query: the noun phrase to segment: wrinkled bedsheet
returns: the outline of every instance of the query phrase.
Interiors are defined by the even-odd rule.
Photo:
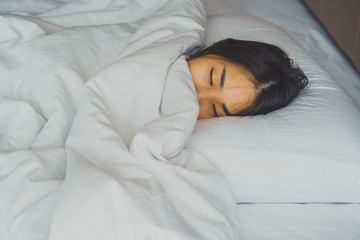
[[[67,239],[237,239],[235,201],[227,184],[215,167],[195,151],[183,149],[194,127],[198,112],[198,105],[194,88],[184,55],[200,46],[203,41],[206,20],[203,3],[199,0],[115,1],[9,1],[0,2],[1,15],[0,20],[0,111],[0,240]]]

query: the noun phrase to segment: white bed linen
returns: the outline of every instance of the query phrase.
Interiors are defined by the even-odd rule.
[[[3,42],[1,54],[2,59],[6,59],[5,67],[12,67],[12,79],[21,79],[22,74],[14,75],[25,72],[33,49],[38,49],[38,45],[31,45],[31,49],[26,49],[30,44],[26,42],[32,39],[47,36],[40,58],[48,59],[36,71],[42,71],[32,76],[33,81],[39,79],[30,93],[27,88],[16,85],[0,89],[4,92],[21,91],[21,95],[28,98],[17,99],[1,96],[0,110],[7,115],[2,115],[0,120],[2,133],[1,146],[2,151],[0,162],[1,166],[0,229],[0,239],[46,239],[48,234],[54,208],[57,207],[51,235],[53,239],[62,238],[65,234],[67,239],[76,238],[75,233],[90,238],[104,238],[104,231],[110,236],[120,229],[112,224],[125,221],[129,223],[128,219],[120,219],[124,213],[131,218],[135,211],[137,217],[148,223],[147,227],[138,225],[133,227],[141,240],[146,229],[160,234],[151,236],[157,240],[161,236],[177,238],[164,229],[160,231],[155,230],[156,226],[166,226],[185,218],[176,214],[174,220],[162,216],[162,214],[178,210],[165,203],[166,208],[161,207],[165,194],[160,197],[149,194],[160,185],[155,181],[137,181],[133,184],[144,189],[135,197],[136,190],[131,189],[132,183],[128,175],[137,176],[141,179],[150,179],[142,167],[138,164],[122,166],[122,170],[133,169],[124,173],[126,178],[118,179],[116,174],[121,171],[112,167],[118,165],[118,161],[112,166],[101,163],[102,156],[113,158],[111,151],[106,151],[117,143],[126,150],[126,144],[130,144],[134,129],[127,129],[125,125],[118,126],[126,129],[125,138],[120,141],[115,133],[111,131],[111,124],[106,125],[106,120],[95,122],[98,118],[90,119],[90,123],[85,121],[89,110],[103,110],[111,101],[103,103],[108,98],[120,99],[120,96],[106,95],[88,104],[86,95],[80,102],[80,96],[85,82],[100,72],[86,91],[91,95],[103,88],[95,83],[109,71],[117,72],[112,65],[114,59],[119,60],[119,55],[127,45],[122,40],[133,34],[135,25],[100,25],[127,21],[129,17],[134,21],[142,17],[151,15],[163,6],[164,1],[151,1],[150,8],[146,1],[130,1],[134,4],[127,4],[123,1],[103,1],[91,4],[84,8],[78,2],[28,1],[18,4],[19,1],[0,1],[0,10],[9,9],[20,15],[28,15],[28,19],[16,16],[4,19],[2,27],[11,26],[10,34],[1,36],[8,42]],[[348,204],[338,208],[330,208],[331,204],[284,204],[243,204],[238,206],[239,214],[238,229],[242,239],[278,239],[282,237],[286,239],[317,239],[321,237],[350,240],[359,239],[358,226],[359,205]],[[307,34],[307,24],[314,26],[313,22],[306,17],[294,15],[291,10],[285,11],[280,10],[290,7],[302,9],[299,1],[270,0],[261,2],[250,0],[237,1],[233,0],[213,1],[208,0],[209,15],[245,12],[265,18],[287,28],[290,34],[298,36],[301,44],[306,48],[312,49],[313,40],[301,42]],[[212,166],[204,163],[196,153],[186,150],[169,163],[182,164],[191,169],[201,169],[204,175],[217,176],[210,179],[205,177],[205,181],[216,181],[208,188],[227,188],[221,177],[209,173],[214,173]],[[211,136],[215,139],[219,136],[216,131],[222,132],[224,139],[210,140],[202,142],[204,148],[212,148],[219,156],[213,156],[221,160],[225,157],[216,150],[217,144],[222,142],[227,147],[231,147],[233,137],[239,138],[238,132],[232,130],[226,119],[215,132],[200,128],[196,130],[204,133],[199,140],[203,140]],[[75,112],[74,106],[86,104],[90,105],[80,112],[75,123],[78,127],[71,131],[72,136],[67,145],[71,156],[68,181],[60,195],[58,191],[64,180],[67,156],[63,147],[72,123]],[[320,61],[325,56],[322,48],[316,48],[318,51],[315,57],[329,71],[338,78],[350,78],[349,82],[342,83],[338,80],[342,85],[355,83],[354,89],[358,87],[356,83],[358,77],[348,71],[341,72],[336,69],[333,61],[326,62]],[[163,162],[155,162],[154,165],[148,165],[160,179],[173,179],[183,175],[171,174],[178,170],[182,172],[181,168],[174,170],[172,166],[165,166]],[[139,148],[144,147],[143,143],[149,140],[146,136],[154,136],[154,130],[157,131],[158,127],[144,129],[143,134],[139,134],[131,153],[139,157]],[[218,210],[229,218],[220,217],[220,221],[234,226],[232,203],[213,203],[219,206],[229,205],[225,208]],[[166,189],[171,191],[171,196],[180,196],[175,202],[184,198],[177,181],[169,181],[160,192]],[[186,206],[183,215],[201,217],[198,212],[191,212],[195,210],[202,211],[203,202],[194,201],[191,206]],[[285,186],[281,178],[276,178],[265,168],[258,174],[267,173],[275,186],[292,189],[291,181]],[[183,59],[179,59],[170,73],[185,76],[189,74],[184,67]],[[331,56],[340,60],[339,66],[351,69],[341,56],[336,53],[331,44],[325,51]],[[240,191],[240,202],[246,199],[242,197],[252,190],[247,183],[260,187],[254,182],[239,181],[235,178],[235,186],[247,186],[247,192]],[[161,144],[150,144],[153,149],[147,149],[161,159],[164,153],[172,155],[169,151],[162,152]],[[176,227],[175,232],[191,232],[194,236],[198,233],[183,221]],[[144,194],[148,194],[144,197],[153,200],[149,202],[141,201],[135,203],[128,200],[123,207],[118,203],[124,200],[124,196],[137,199]],[[96,137],[84,129],[88,125],[98,126],[103,124],[106,129],[99,128]],[[277,196],[294,197],[299,202],[298,192],[277,191]],[[317,28],[315,23],[314,39],[327,44],[330,42],[321,34],[317,35]],[[186,111],[188,115],[195,114],[190,94]],[[168,93],[169,102],[176,103],[181,96],[173,95],[168,91],[163,91]],[[187,79],[172,87],[181,87],[191,91],[192,86],[187,86]],[[206,225],[212,227],[212,231],[220,231],[218,221]],[[213,195],[224,194],[231,198],[227,193],[215,192],[204,193],[205,196],[218,197]],[[87,28],[77,27],[64,31],[67,26],[85,26],[90,23],[95,26]],[[240,132],[242,137],[254,136],[243,133],[253,133],[252,128]],[[57,86],[62,83],[61,91],[51,91],[53,83]],[[162,106],[165,115],[169,115],[174,109]],[[101,156],[88,154],[102,148]],[[14,46],[22,49],[13,51],[14,55],[7,55],[9,49],[14,50]],[[186,137],[184,132],[176,142],[180,144]],[[104,219],[111,218],[112,222],[104,226]],[[251,177],[251,172],[244,168],[245,176]],[[94,138],[106,139],[103,142],[93,142]],[[54,95],[53,101],[40,101]],[[97,12],[97,7],[102,8],[106,7],[107,11]],[[231,170],[237,170],[231,163],[226,166]],[[338,175],[326,175],[334,181]],[[352,97],[356,100],[357,91],[353,90]],[[305,187],[310,186],[310,181],[305,184],[304,191],[310,191]],[[197,159],[198,162],[186,162],[187,159]],[[294,177],[291,172],[285,172],[285,176]],[[225,239],[218,236],[212,235],[208,238]],[[50,36],[54,33],[65,41]],[[78,36],[86,36],[87,41],[82,41]],[[203,184],[198,177],[193,183]],[[177,151],[176,145],[166,149]],[[104,146],[109,140],[114,144],[110,146]],[[46,74],[50,69],[54,70],[53,75]],[[114,92],[108,85],[105,91]],[[151,219],[154,215],[158,223],[154,223]],[[81,161],[85,156],[92,161]],[[255,170],[263,165],[252,165]],[[315,178],[317,172],[321,167],[312,172]],[[323,197],[321,192],[313,192],[318,196]],[[301,174],[295,174],[294,183]],[[296,27],[291,24],[299,24],[304,28]],[[192,175],[185,172],[187,180]],[[188,189],[197,189],[192,187],[181,185]],[[82,186],[90,187],[83,192]],[[201,221],[195,220],[194,223],[201,225]],[[38,86],[51,90],[46,92]],[[307,165],[302,165],[305,174]],[[38,14],[42,15],[43,20],[39,20]],[[304,195],[310,201],[312,196]],[[285,157],[287,153],[277,153]],[[293,165],[294,173],[299,173]],[[230,173],[226,177],[237,176]],[[72,182],[76,183],[72,190],[71,186]],[[155,186],[149,189],[142,186]],[[261,10],[260,5],[268,7]],[[254,147],[254,152],[248,152],[250,155],[257,151]],[[162,171],[164,167],[171,172]],[[135,49],[125,50],[130,53]],[[263,185],[265,190],[272,190]],[[117,30],[126,28],[125,32]],[[358,186],[355,180],[353,187]],[[61,15],[69,11],[69,15]],[[197,230],[209,229],[201,227]],[[83,138],[82,133],[89,137]],[[212,124],[213,128],[220,126]],[[94,148],[88,148],[91,143]],[[169,85],[164,88],[172,89]],[[76,154],[82,155],[77,159]],[[172,202],[167,198],[166,203]],[[33,99],[29,103],[26,99]],[[193,197],[199,193],[195,191]],[[192,200],[192,196],[185,199]],[[244,118],[245,123],[250,121]],[[122,10],[127,13],[120,14]],[[56,59],[49,58],[54,55]],[[133,172],[134,168],[140,170]],[[202,191],[208,189],[201,187]],[[131,209],[124,208],[129,205]],[[200,232],[200,234],[213,234]],[[95,107],[96,103],[102,104]],[[121,160],[126,162],[126,157]],[[200,164],[193,167],[194,163]],[[179,130],[176,126],[173,130]],[[268,162],[268,166],[274,166]],[[155,213],[150,209],[156,209]],[[269,135],[270,140],[274,137]],[[220,196],[221,200],[226,197]],[[104,70],[104,75],[100,74]],[[124,140],[124,144],[119,143]],[[86,55],[81,54],[85,51]]]
[[[238,205],[239,219],[239,229],[240,235],[239,239],[246,240],[252,240],[256,239],[267,240],[279,239],[294,240],[340,240],[355,240],[360,239],[360,220],[358,216],[360,215],[360,204],[326,204],[322,203],[314,204],[291,204],[266,203],[262,204],[242,204]]]
[[[8,15],[1,16],[1,26],[4,33],[1,37],[1,105],[3,114],[1,118],[0,193],[0,239],[67,239],[237,239],[236,205],[231,192],[222,176],[210,162],[195,152],[182,150],[197,120],[198,106],[194,87],[185,57],[179,57],[201,44],[204,35],[205,17],[204,7],[201,1],[182,1],[158,1],[149,10],[146,1],[111,1],[100,4],[96,1],[81,2],[49,3],[42,13],[23,13],[24,7],[10,1],[2,2],[2,12],[6,9],[30,16]],[[39,3],[34,2],[30,5],[35,8]]]
[[[303,69],[309,80],[309,84],[303,92],[287,107],[264,115],[245,117],[232,117],[202,120],[198,121],[192,137],[187,147],[197,151],[212,161],[221,171],[227,179],[234,192],[237,202],[360,202],[360,108],[342,88],[313,58],[310,53],[301,47],[295,40],[279,27],[262,19],[245,14],[236,15],[214,16],[208,18],[208,30],[206,36],[207,45],[227,37],[249,40],[264,41],[282,47],[299,66]],[[230,28],[226,27],[235,24]]]

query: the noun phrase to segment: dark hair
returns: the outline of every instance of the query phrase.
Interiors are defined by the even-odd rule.
[[[208,55],[215,55],[223,59],[243,67],[249,71],[255,79],[253,79],[253,83],[257,91],[255,100],[253,104],[244,110],[233,115],[241,116],[250,115],[265,114],[283,107],[289,104],[307,84],[308,80],[303,72],[288,56],[282,49],[276,46],[262,42],[238,40],[229,38],[215,43],[192,56],[192,58]]]

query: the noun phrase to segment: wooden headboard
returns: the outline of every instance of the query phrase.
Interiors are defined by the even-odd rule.
[[[303,0],[305,3],[328,31],[335,41],[353,63],[360,73],[360,0]]]

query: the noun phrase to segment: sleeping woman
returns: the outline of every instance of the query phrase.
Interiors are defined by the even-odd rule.
[[[307,78],[301,69],[297,66],[292,61],[283,50],[276,46],[261,42],[226,39],[215,43],[197,53],[188,60],[188,64],[195,86],[200,109],[198,119],[202,119],[226,116],[243,116],[250,115],[265,114],[283,107],[290,103],[308,83]]]

